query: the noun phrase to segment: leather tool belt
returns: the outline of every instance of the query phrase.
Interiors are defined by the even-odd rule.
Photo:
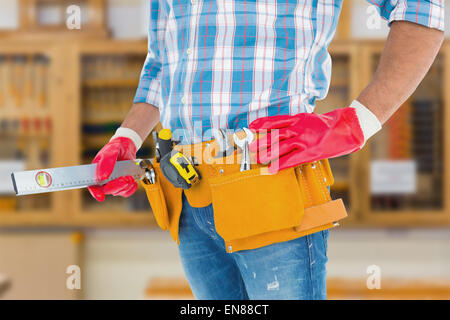
[[[219,145],[214,141],[175,147],[187,156],[203,155],[202,162],[196,167],[202,179],[198,184],[187,190],[176,188],[162,176],[159,164],[154,161],[154,168],[156,172],[156,184],[142,184],[145,189],[157,223],[164,230],[169,230],[173,239],[178,243],[179,220],[182,208],[182,192],[184,192],[189,204],[194,207],[205,207],[212,203],[216,230],[224,240],[228,252],[252,249],[283,241],[287,241],[336,226],[338,221],[347,216],[346,210],[341,199],[332,201],[328,189],[333,183],[333,176],[327,159],[301,165],[297,167],[283,170],[273,175],[267,173],[266,167],[253,163],[250,170],[240,172],[240,153],[236,153],[224,158],[214,158]]]

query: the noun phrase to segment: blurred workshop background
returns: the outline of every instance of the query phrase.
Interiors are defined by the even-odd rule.
[[[175,246],[168,234],[158,230],[142,189],[129,199],[109,198],[102,204],[96,204],[85,190],[79,190],[16,198],[12,190],[10,176],[11,171],[83,164],[89,162],[118,126],[130,107],[146,52],[148,0],[0,0],[0,299],[120,299],[191,298]],[[350,215],[340,227],[332,230],[329,242],[328,291],[330,299],[450,299],[450,46],[446,42],[426,78],[414,94],[361,152],[331,161],[336,181],[332,189],[333,196],[344,198]],[[385,21],[380,21],[374,9],[363,0],[345,0],[336,37],[329,50],[333,58],[333,73],[328,97],[319,103],[318,112],[323,113],[333,108],[347,106],[368,82],[375,70],[388,30]],[[140,152],[141,157],[151,156],[153,143],[150,137]],[[77,23],[75,3],[81,10],[81,29],[67,29]]]

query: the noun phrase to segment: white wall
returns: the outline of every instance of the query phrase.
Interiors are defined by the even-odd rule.
[[[352,36],[359,39],[370,39],[385,38],[389,32],[389,28],[386,21],[380,18],[378,14],[373,17],[373,11],[370,11],[368,2],[364,0],[352,0],[354,4],[351,10],[352,14],[351,28]],[[378,23],[375,28],[368,26],[373,26],[373,18],[378,19]]]
[[[382,278],[445,278],[450,280],[450,229],[412,230],[406,231],[396,230],[348,230],[336,229],[331,232],[329,243],[329,253],[328,276],[333,277],[367,278],[366,270],[369,265],[380,265]],[[168,233],[156,230],[151,231],[96,231],[86,233],[83,275],[85,274],[84,297],[88,299],[142,299],[144,290],[152,277],[184,277],[176,246],[172,241]]]
[[[381,269],[382,277],[389,278],[445,278],[450,279],[450,229],[411,230],[341,230],[331,231],[329,243],[329,275],[335,277],[367,277],[366,270],[369,265],[378,265]]]
[[[0,3],[0,29],[14,29],[18,28],[18,0],[1,0]]]
[[[170,238],[169,234],[159,230],[145,231],[93,231],[86,233],[83,253],[83,294],[85,299],[141,299],[150,279],[154,277],[183,277],[183,271],[178,257],[177,246]]]
[[[109,29],[110,29],[114,38],[124,38],[131,39],[146,38],[147,36],[149,13],[149,0],[108,0],[108,9],[107,16]]]
[[[11,283],[10,289],[0,299],[75,299],[81,293],[77,290],[67,289],[66,282],[69,276],[66,272],[69,265],[80,265],[80,251],[72,232],[65,230],[8,230],[0,229],[0,277],[8,278]]]

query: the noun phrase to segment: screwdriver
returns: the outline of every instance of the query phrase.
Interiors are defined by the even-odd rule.
[[[172,135],[172,133],[170,129],[162,129],[158,134],[158,146],[159,158],[161,159],[167,154],[171,152],[173,148]]]

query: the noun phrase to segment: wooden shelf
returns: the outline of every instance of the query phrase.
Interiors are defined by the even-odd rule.
[[[372,208],[372,197],[370,193],[370,165],[373,154],[372,150],[377,137],[377,135],[369,141],[366,147],[361,150],[361,161],[359,165],[358,171],[361,177],[359,183],[359,189],[362,206],[360,211],[362,224],[367,225],[381,227],[441,227],[450,225],[450,174],[448,165],[450,154],[450,139],[449,132],[450,118],[449,105],[450,97],[448,87],[450,84],[449,79],[450,64],[449,43],[445,42],[441,49],[439,54],[442,64],[442,82],[442,97],[433,97],[438,101],[440,101],[443,114],[441,118],[443,131],[442,144],[442,150],[443,150],[441,162],[443,167],[441,187],[436,189],[442,201],[441,207],[436,209],[431,208],[416,209],[412,207],[405,207],[402,209],[380,209]],[[379,56],[383,48],[383,42],[367,41],[361,45],[361,56],[362,62],[365,67],[361,75],[361,81],[366,84],[375,72],[374,63],[374,57]],[[387,148],[384,144],[380,146]],[[385,123],[384,131],[387,125]],[[425,78],[423,84],[427,79]]]
[[[44,41],[31,41],[23,42],[3,40],[0,43],[0,56],[10,57],[28,55],[44,56],[48,59],[47,72],[47,77],[46,104],[45,109],[30,110],[29,108],[19,107],[12,108],[4,113],[8,118],[14,118],[18,120],[23,124],[20,120],[26,118],[30,120],[29,127],[29,131],[25,132],[19,130],[12,139],[20,138],[16,145],[22,144],[27,147],[28,152],[33,146],[27,146],[27,141],[32,141],[35,147],[37,143],[36,139],[46,138],[45,143],[49,151],[50,161],[48,167],[64,166],[66,161],[65,154],[65,149],[68,148],[64,138],[68,133],[65,129],[65,115],[66,107],[62,93],[64,92],[63,74],[62,73],[64,63],[63,50],[55,43]],[[39,210],[21,209],[13,211],[7,209],[0,211],[0,228],[5,226],[12,227],[50,225],[59,225],[68,210],[64,210],[68,201],[66,193],[55,193],[50,195],[50,208],[43,210]],[[44,135],[36,134],[33,122],[37,117],[51,120],[51,129],[49,133]],[[28,201],[25,199],[17,199],[17,202],[22,201]],[[58,214],[61,212],[65,214]]]
[[[392,299],[397,300],[419,300],[423,299],[440,300],[450,299],[450,282],[446,279],[394,279],[396,278],[383,279],[382,290],[368,289],[364,278],[329,278],[327,281],[327,295],[329,300],[388,300]],[[156,277],[149,280],[144,293],[145,299],[153,300],[164,299],[183,299],[188,300],[194,298],[186,279],[182,277],[176,278],[166,278]]]
[[[135,79],[112,79],[108,80],[86,80],[82,83],[83,87],[94,88],[110,88],[123,87],[127,88],[128,87],[137,88],[137,87],[139,83],[140,82]]]
[[[154,227],[156,224],[156,222],[151,211],[140,211],[125,213],[115,213],[100,211],[89,213],[91,212],[83,212],[82,214],[78,214],[75,218],[71,223],[77,225],[85,227],[134,227],[143,228]]]
[[[148,48],[146,41],[124,41],[104,40],[102,41],[84,41],[72,46],[69,50],[75,65],[73,71],[76,72],[71,85],[73,91],[78,88],[99,90],[104,89],[114,89],[118,88],[123,89],[133,90],[137,89],[140,70],[136,70],[134,79],[122,78],[118,78],[114,75],[106,79],[83,79],[83,70],[85,58],[94,59],[100,59],[104,57],[141,57],[143,65]],[[74,208],[71,218],[73,223],[89,227],[152,227],[156,225],[153,215],[150,209],[148,211],[138,210],[120,210],[110,211],[104,208],[100,209],[91,209],[83,204],[83,198],[80,190],[73,190],[71,193],[73,198]],[[99,124],[113,122],[119,123],[123,121],[123,116],[108,115],[108,119],[90,121],[90,118],[83,115],[86,107],[83,101],[83,91],[74,102],[71,116],[75,117],[76,123]],[[74,147],[70,155],[79,162],[81,161],[81,153],[83,146],[80,139],[84,134],[80,131],[81,125],[72,128],[70,129],[76,131],[71,137],[71,142]],[[86,138],[93,142],[98,142],[111,134],[106,134],[100,133]],[[132,102],[130,99],[129,103],[130,107]]]
[[[55,226],[64,227],[104,227],[108,228],[119,227],[145,228],[154,227],[156,223],[150,210],[140,213],[116,213],[112,214],[108,212],[99,212],[92,215],[87,214],[77,218],[76,220],[69,216],[62,216],[58,214],[52,214],[36,211],[30,211],[26,212],[0,213],[0,228],[35,227]]]
[[[142,56],[143,64],[147,50],[146,41],[118,41],[103,39],[94,41],[79,39],[69,43],[49,40],[42,42],[30,39],[25,41],[21,40],[4,40],[0,45],[0,55],[45,55],[49,60],[49,98],[48,109],[44,112],[39,110],[39,117],[50,117],[52,121],[51,144],[51,163],[49,167],[76,165],[81,163],[81,138],[80,126],[81,120],[80,113],[81,103],[79,93],[81,87],[103,88],[128,87],[132,90],[138,83],[139,72],[136,72],[136,79],[132,80],[124,79],[98,80],[85,82],[81,81],[80,67],[83,55],[121,55]],[[50,226],[85,227],[153,227],[155,223],[151,210],[145,211],[126,212],[122,210],[112,212],[104,210],[83,210],[79,189],[51,194],[51,207],[47,210],[0,210],[0,227],[27,227]],[[25,109],[10,109],[6,115],[10,118],[19,119],[26,117],[32,120],[36,117],[34,113],[25,112]],[[124,118],[116,117],[115,121],[121,122]]]
[[[27,227],[50,226],[58,226],[63,225],[63,219],[59,216],[55,214],[44,212],[37,210],[32,211],[18,212],[17,211],[6,213],[2,212],[0,215],[0,227]]]
[[[103,39],[97,40],[81,39],[63,42],[47,40],[5,40],[0,43],[0,55],[45,55],[49,60],[49,93],[49,110],[41,114],[52,119],[51,145],[51,167],[82,164],[83,136],[81,123],[102,124],[106,119],[91,119],[84,114],[83,89],[94,91],[104,88],[109,90],[117,88],[132,91],[138,84],[138,71],[135,79],[123,78],[115,76],[108,79],[83,79],[83,62],[85,58],[93,58],[109,56],[120,56],[142,59],[143,64],[147,50],[147,41],[122,41]],[[371,158],[369,146],[343,159],[331,159],[331,166],[342,167],[342,175],[336,174],[335,185],[330,189],[334,192],[345,195],[349,209],[349,217],[342,223],[347,227],[357,228],[400,227],[441,227],[450,225],[450,171],[446,165],[450,157],[450,130],[444,130],[443,145],[444,154],[443,162],[444,166],[442,195],[443,205],[442,210],[375,210],[370,207],[369,166]],[[8,210],[0,211],[0,227],[47,226],[104,227],[154,227],[155,221],[150,210],[139,210],[135,212],[129,212],[125,209],[112,212],[106,209],[98,209],[90,210],[83,202],[82,193],[79,189],[51,194],[51,206],[48,211],[37,210],[19,212]],[[381,53],[384,43],[380,41],[337,40],[330,45],[330,53],[335,62],[332,66],[340,68],[332,77],[330,93],[336,85],[335,96],[330,96],[321,103],[316,112],[322,113],[338,107],[343,107],[351,102],[369,81],[373,73],[371,56]],[[449,110],[450,90],[444,90],[450,86],[449,45],[447,41],[441,49],[443,84],[444,128],[450,127],[450,114]],[[96,143],[108,138],[109,134],[105,133],[89,137],[89,141]],[[14,110],[10,118],[35,117],[20,110]],[[123,118],[119,116],[113,116],[107,121],[121,122]]]

